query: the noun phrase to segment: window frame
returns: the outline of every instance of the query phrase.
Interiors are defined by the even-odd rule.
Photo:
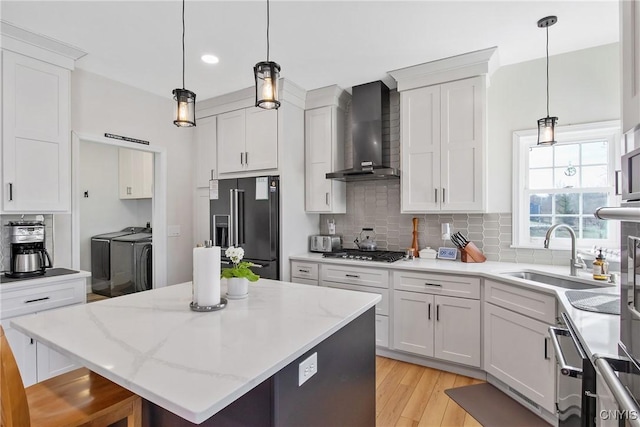
[[[540,237],[532,239],[529,235],[529,190],[525,188],[528,174],[528,148],[537,145],[537,129],[528,129],[513,132],[513,164],[512,211],[512,248],[529,248],[542,249],[544,239]],[[574,191],[568,191],[561,189],[540,189],[539,193],[584,193],[594,190],[600,191],[605,188],[608,195],[608,206],[620,206],[620,196],[615,194],[615,171],[620,169],[621,136],[619,120],[614,120],[574,125],[560,126],[555,128],[557,144],[566,144],[596,140],[606,140],[608,144],[608,177],[609,187],[581,188]],[[619,247],[619,229],[614,222],[607,222],[609,239],[605,240],[593,239],[577,239],[576,246],[583,249],[590,249],[595,245],[605,247]],[[570,239],[564,238],[553,239],[550,249],[570,249]]]

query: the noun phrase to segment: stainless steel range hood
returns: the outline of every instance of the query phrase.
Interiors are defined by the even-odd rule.
[[[388,149],[389,136],[383,132],[383,113],[388,113],[389,103],[389,89],[381,80],[353,87],[352,92],[352,109],[353,168],[326,174],[326,178],[344,181],[359,181],[383,179],[396,179],[400,177],[400,170],[384,165],[382,156],[384,144]]]

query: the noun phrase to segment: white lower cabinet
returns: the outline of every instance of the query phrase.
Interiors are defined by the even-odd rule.
[[[476,300],[438,295],[400,291],[394,291],[393,347],[399,350],[476,367],[480,367],[480,302]]]
[[[555,413],[555,361],[552,347],[548,340],[548,324],[488,303],[484,307],[484,368],[486,372],[492,375],[551,413]]]
[[[2,303],[1,316],[0,320],[8,341],[17,363],[23,383],[25,387],[80,367],[75,362],[63,355],[17,331],[10,326],[11,319],[21,315],[34,314],[38,312],[69,305],[81,304],[86,302],[86,278],[66,279],[39,285],[30,284],[23,286],[0,287],[0,299]]]

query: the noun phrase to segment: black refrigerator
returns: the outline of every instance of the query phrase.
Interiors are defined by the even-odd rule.
[[[257,266],[251,269],[262,278],[280,280],[279,253],[279,176],[264,176],[260,177],[216,180],[212,181],[210,188],[210,222],[211,238],[213,245],[222,247],[222,268],[230,266],[230,261],[224,254],[225,249],[231,246],[242,247],[245,253],[244,260],[249,261]]]

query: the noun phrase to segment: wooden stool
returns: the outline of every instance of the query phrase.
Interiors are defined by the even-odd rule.
[[[141,427],[142,409],[140,397],[101,376],[83,368],[72,371],[33,385],[25,389],[14,357],[3,330],[0,325],[0,383],[1,427],[51,426],[51,427],[88,425],[96,427],[105,426],[126,418],[128,427]]]

